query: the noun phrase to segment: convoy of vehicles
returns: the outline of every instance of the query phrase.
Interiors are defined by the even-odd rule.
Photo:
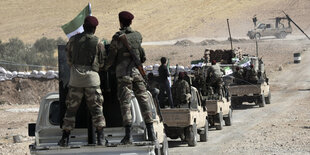
[[[264,69],[264,65],[261,59],[238,53],[234,50],[211,50],[207,49],[204,54],[204,58],[199,62],[201,66],[194,66],[190,72],[195,73],[189,76],[191,91],[191,98],[189,104],[185,104],[181,105],[176,108],[167,108],[158,106],[158,99],[148,91],[148,102],[151,108],[154,121],[153,125],[157,140],[155,142],[147,141],[146,127],[143,119],[137,99],[133,97],[130,101],[132,106],[133,126],[133,143],[124,145],[120,143],[125,133],[122,124],[122,117],[120,113],[120,108],[116,93],[116,76],[110,72],[101,72],[100,75],[102,82],[101,88],[104,92],[104,115],[106,119],[106,125],[104,132],[106,142],[104,146],[99,146],[95,145],[94,130],[89,120],[90,116],[85,104],[83,100],[76,118],[76,129],[73,130],[70,137],[70,142],[68,147],[61,147],[56,144],[61,136],[61,129],[62,121],[65,111],[65,100],[68,90],[67,85],[70,77],[69,68],[66,64],[66,59],[64,50],[64,46],[59,46],[59,92],[49,93],[41,101],[37,122],[29,124],[29,136],[35,136],[35,142],[29,146],[30,154],[153,154],[161,154],[165,155],[169,154],[168,149],[168,136],[171,140],[179,138],[190,146],[197,146],[198,133],[202,143],[208,141],[208,129],[214,127],[220,131],[224,125],[231,126],[233,122],[233,108],[236,108],[244,102],[255,102],[259,107],[263,107],[270,102],[271,97],[268,80]],[[214,95],[214,92],[207,91],[210,88],[214,90],[207,82],[207,71],[210,66],[210,60],[216,60],[219,64],[223,73],[223,84],[220,89],[221,93]],[[237,66],[246,69],[253,63],[259,80],[255,83],[246,82],[241,84],[235,82],[233,74]],[[191,82],[196,81],[200,81],[195,85]]]

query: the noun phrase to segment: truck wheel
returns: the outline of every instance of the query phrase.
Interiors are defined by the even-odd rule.
[[[164,135],[164,140],[162,144],[162,146],[160,150],[161,151],[161,155],[169,155],[168,148],[168,142],[167,137],[168,136]]]
[[[259,102],[259,107],[265,107],[265,103],[266,104],[264,95],[261,95],[260,104]]]
[[[287,33],[283,31],[278,34],[278,38],[283,39],[285,38],[287,34],[285,34]]]
[[[232,109],[230,108],[229,110],[228,117],[225,117],[224,119],[226,127],[227,126],[231,126],[232,122]]]
[[[269,92],[267,97],[265,97],[265,100],[266,104],[270,104],[271,102],[270,103],[271,97],[271,93]]]
[[[188,128],[188,146],[196,146],[197,144],[197,128],[196,124],[194,124]]]
[[[216,130],[222,130],[223,126],[223,116],[222,112],[221,112],[217,114],[216,117],[217,121],[216,119],[216,123],[219,123],[221,125],[215,125]]]
[[[200,134],[200,141],[202,142],[206,142],[208,139],[208,132],[209,124],[208,119],[206,119],[204,129],[204,133],[202,134]]]

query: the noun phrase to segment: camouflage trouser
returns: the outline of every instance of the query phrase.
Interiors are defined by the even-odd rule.
[[[222,78],[213,78],[211,81],[210,85],[213,87],[214,95],[215,93],[218,94],[220,96],[222,96],[223,95],[221,90],[223,86],[223,82]]]
[[[189,94],[180,94],[175,98],[174,99],[175,102],[174,103],[175,106],[180,105],[187,104],[185,105],[189,104],[191,98],[191,94],[187,93]]]
[[[118,77],[118,96],[120,103],[122,116],[123,118],[123,124],[124,126],[131,125],[132,123],[132,119],[131,106],[130,102],[133,96],[132,91],[133,89],[134,94],[137,99],[138,100],[142,115],[144,119],[145,123],[151,123],[153,122],[152,115],[150,107],[148,103],[148,96],[146,88],[143,77],[141,76],[139,72],[133,70],[132,76],[126,76]]]
[[[99,127],[104,127],[105,125],[105,119],[103,115],[102,108],[103,98],[101,90],[99,87],[94,87],[84,88],[74,87],[70,86],[66,100],[66,104],[67,108],[65,116],[63,120],[63,124],[62,128],[65,130],[70,130],[74,129],[75,125],[75,117],[82,100],[82,98],[85,94],[86,103],[92,116],[92,120],[93,124],[96,128]]]

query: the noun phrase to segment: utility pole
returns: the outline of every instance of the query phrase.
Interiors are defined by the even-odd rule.
[[[230,30],[229,19],[227,19],[227,22],[229,34],[229,38],[231,45],[231,50],[233,50],[233,47],[231,34]]]

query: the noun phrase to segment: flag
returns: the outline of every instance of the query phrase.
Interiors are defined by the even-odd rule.
[[[66,24],[61,26],[61,27],[66,35],[70,40],[70,37],[76,34],[84,32],[83,26],[84,20],[86,17],[91,15],[91,5],[89,2],[88,4],[74,19]]]
[[[168,79],[170,87],[172,86],[172,84],[170,72],[170,62],[168,58],[167,68],[169,76]]]

